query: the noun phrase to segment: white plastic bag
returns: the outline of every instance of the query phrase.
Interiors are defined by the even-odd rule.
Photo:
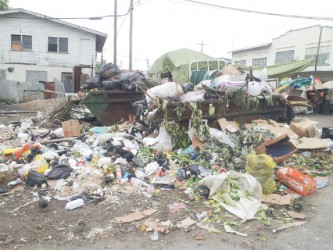
[[[260,82],[254,81],[252,81],[248,83],[248,88],[247,93],[252,96],[256,96],[260,95],[263,91],[264,89],[262,85],[261,86]]]
[[[262,81],[266,81],[268,80],[267,69],[266,67],[260,71],[257,71],[253,72],[253,76],[255,76],[255,77],[260,79]]]
[[[229,136],[222,131],[214,128],[209,128],[210,134],[212,137],[221,143],[227,144],[229,146],[233,148],[235,147],[235,144],[230,140]]]
[[[150,163],[144,168],[145,170],[145,176],[147,177],[151,175],[156,172],[159,167],[159,164],[155,161]]]
[[[147,91],[146,100],[148,105],[152,103],[156,97],[165,98],[169,96],[170,97],[175,98],[183,94],[183,92],[182,88],[178,83],[172,82],[167,82],[163,84],[149,89]]]
[[[205,90],[197,90],[195,91],[190,91],[186,93],[180,97],[181,102],[191,102],[204,101],[204,98]]]
[[[111,163],[111,157],[103,157],[98,160],[98,164],[97,164],[99,168],[103,167],[105,165],[110,165]]]
[[[171,136],[169,135],[165,127],[163,126],[161,126],[159,130],[159,135],[155,138],[157,141],[157,143],[156,148],[158,152],[164,151],[164,150],[168,151],[172,151],[172,149],[173,149]]]
[[[56,129],[52,132],[59,138],[65,137],[64,136],[64,131],[62,127]]]

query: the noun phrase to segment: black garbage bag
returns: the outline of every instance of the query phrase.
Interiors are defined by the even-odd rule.
[[[204,99],[206,100],[215,99],[219,99],[219,94],[218,96],[215,92],[206,90],[206,92],[204,94]]]
[[[36,185],[38,186],[36,187],[41,187],[44,183],[48,186],[46,177],[43,175],[34,170],[31,169],[28,173],[28,174],[27,178],[25,182],[28,186],[33,187]]]
[[[193,178],[203,178],[208,175],[210,175],[212,174],[211,170],[199,165],[189,165],[179,170],[178,170],[176,174],[176,178],[181,181],[186,179]]]
[[[186,83],[182,85],[182,88],[184,92],[193,91],[194,89],[194,84],[192,83]]]
[[[119,70],[118,66],[112,63],[108,63],[103,66],[100,71],[100,77],[103,81],[104,80],[108,79],[112,77],[120,74],[120,70]]]
[[[100,78],[99,76],[95,76],[90,79],[87,79],[84,84],[81,88],[83,90],[90,90],[95,88],[99,88],[101,87],[101,83]]]
[[[122,80],[109,80],[107,81],[102,81],[102,88],[105,90],[119,90],[121,86]]]
[[[110,152],[114,152],[121,156],[123,158],[127,160],[127,162],[131,162],[134,157],[133,153],[132,152],[128,150],[124,150],[123,147],[125,145],[113,145],[112,143],[108,142],[102,147],[105,149]]]
[[[126,81],[128,82],[122,83],[120,88],[121,90],[134,91],[136,90],[136,84],[131,82],[130,82]]]
[[[197,194],[206,198],[208,198],[210,193],[210,189],[208,187],[204,186],[199,186],[194,189],[194,190]]]
[[[5,193],[9,191],[9,188],[5,186],[1,185],[0,186],[0,194]]]
[[[73,170],[69,165],[65,164],[59,164],[52,167],[52,170],[48,173],[47,178],[47,179],[52,180],[63,179],[67,179],[70,175]]]
[[[190,177],[186,175],[186,172],[184,168],[180,168],[182,169],[178,169],[176,175],[177,180],[182,181],[189,178]]]

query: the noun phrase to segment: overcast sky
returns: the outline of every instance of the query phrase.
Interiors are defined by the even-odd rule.
[[[167,52],[185,47],[191,49],[201,51],[200,43],[204,42],[203,52],[214,57],[231,57],[230,51],[236,49],[272,42],[272,39],[292,29],[296,29],[320,24],[333,26],[333,22],[280,17],[234,11],[212,7],[207,7],[191,3],[185,0],[134,0],[133,51],[133,69],[147,70],[147,59],[150,66],[158,57]],[[9,5],[13,8],[22,8],[52,17],[90,17],[114,14],[114,0],[96,0],[92,1],[72,0],[55,0],[51,1],[41,0],[10,0]],[[202,2],[225,6],[275,13],[308,16],[333,17],[333,0],[325,0],[308,1],[304,0],[281,0],[277,1],[263,0],[235,0],[231,1],[217,0],[197,0]],[[113,39],[114,21],[112,16],[98,21],[84,20],[64,20],[86,27],[109,34],[104,49],[104,56],[109,62],[113,62]],[[129,15],[122,17],[118,17],[118,41],[117,64],[123,68],[128,68],[129,42]],[[129,6],[130,0],[118,0],[118,15],[127,13]]]

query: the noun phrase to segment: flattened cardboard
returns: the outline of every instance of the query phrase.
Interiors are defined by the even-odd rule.
[[[199,147],[201,151],[205,149],[204,144],[195,134],[193,134],[192,141],[192,145],[195,147]]]
[[[265,154],[270,155],[269,150],[270,147],[275,146],[281,145],[281,149],[283,145],[284,149],[288,149],[288,152],[283,155],[275,156],[276,155],[271,155],[274,160],[277,164],[281,163],[283,161],[288,158],[297,151],[297,147],[294,146],[290,141],[290,139],[287,134],[284,134],[274,139],[267,141],[261,145],[256,148],[255,151],[256,154]]]
[[[79,136],[81,134],[80,131],[80,126],[78,121],[74,119],[73,119],[66,121],[62,122],[62,126],[64,133],[64,137],[70,137]]]
[[[298,142],[300,143],[296,145],[297,149],[304,150],[323,150],[327,148],[328,147],[327,143],[323,140],[318,138],[310,138],[304,137]]]
[[[288,214],[291,218],[296,219],[305,219],[306,215],[302,213],[298,213],[294,211],[287,211]]]
[[[278,123],[274,125],[265,123],[258,123],[258,125],[265,129],[269,130],[272,133],[277,136],[281,136],[282,135],[287,134],[290,139],[296,139],[300,137],[293,131],[290,128],[286,127],[277,126]]]
[[[267,194],[269,195],[264,195],[262,199],[263,202],[275,204],[280,205],[289,205],[291,201],[291,196],[289,195],[284,195],[284,196],[277,194]]]
[[[237,122],[233,121],[228,121],[224,118],[222,118],[218,120],[218,122],[222,130],[222,131],[227,132],[227,131],[231,132],[235,132],[239,130],[239,124]]]
[[[311,119],[305,118],[300,120],[295,120],[291,122],[290,127],[296,134],[302,137],[307,137],[312,138],[316,136],[317,132],[316,124],[318,124],[318,122],[310,120]]]

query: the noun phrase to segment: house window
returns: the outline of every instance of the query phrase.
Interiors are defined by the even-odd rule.
[[[265,58],[256,58],[252,59],[252,66],[255,67],[265,67],[267,64],[267,57],[263,57]]]
[[[237,60],[237,62],[236,60],[234,64],[240,66],[246,66],[246,60]]]
[[[276,52],[276,55],[275,64],[280,64],[289,63],[293,61],[294,59],[294,52],[296,51],[292,50],[288,50],[286,51]]]
[[[68,38],[49,37],[48,37],[48,52],[64,53],[68,53]]]
[[[320,66],[330,65],[329,61],[330,57],[330,46],[321,46],[319,50],[318,57],[317,65]],[[313,57],[316,57],[317,53],[317,47],[313,47],[309,48],[306,48],[305,55],[305,59]],[[315,62],[312,64],[315,65]]]
[[[32,49],[32,36],[22,35],[18,35],[12,34],[11,37],[11,50],[20,51],[31,51]]]

